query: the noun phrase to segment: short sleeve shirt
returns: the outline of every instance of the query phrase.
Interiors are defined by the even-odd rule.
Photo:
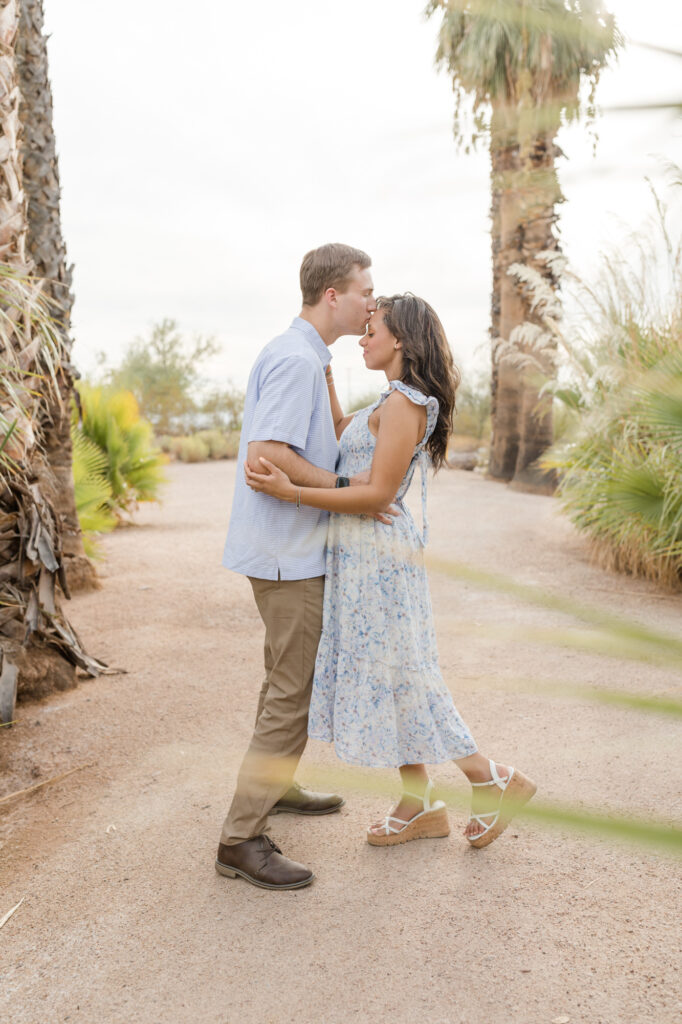
[[[295,505],[252,490],[246,484],[242,468],[247,456],[248,443],[252,441],[283,441],[311,464],[333,472],[339,456],[324,370],[331,359],[328,348],[315,328],[306,320],[296,317],[288,330],[271,341],[260,353],[252,369],[247,387],[234,496],[223,560],[224,566],[238,573],[262,579],[298,580],[324,575],[328,512],[302,506],[299,511]]]

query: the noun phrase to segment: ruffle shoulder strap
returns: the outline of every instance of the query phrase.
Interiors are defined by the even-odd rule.
[[[421,539],[422,545],[426,545],[428,539],[427,498],[427,467],[430,461],[425,446],[435,427],[438,418],[439,404],[437,399],[432,396],[427,396],[418,390],[405,384],[398,380],[394,380],[389,383],[389,389],[382,397],[382,401],[394,390],[400,391],[413,403],[426,407],[427,415],[427,423],[424,436],[416,447],[414,456],[406,477],[406,484],[403,485],[406,489],[411,481],[415,465],[419,462],[421,473],[422,521],[422,530]]]
[[[439,406],[438,400],[434,397],[425,395],[420,391],[398,380],[394,380],[389,382],[389,390],[386,394],[386,398],[393,390],[399,391],[415,404],[426,407],[427,415],[427,423],[425,433],[417,448],[422,449],[433,432],[438,418]]]

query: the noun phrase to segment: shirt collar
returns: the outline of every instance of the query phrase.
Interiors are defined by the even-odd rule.
[[[307,340],[318,355],[325,369],[330,363],[332,358],[329,349],[314,326],[309,321],[297,316],[292,322],[291,326],[303,333]]]

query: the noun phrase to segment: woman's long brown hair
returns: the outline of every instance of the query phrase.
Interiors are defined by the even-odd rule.
[[[385,326],[402,345],[402,382],[428,396],[433,396],[438,400],[439,408],[437,423],[425,446],[435,469],[441,468],[445,460],[448,440],[452,431],[456,391],[461,379],[460,374],[454,363],[451,351],[442,324],[432,307],[424,300],[408,292],[402,295],[380,297],[377,301],[377,308],[383,310]]]

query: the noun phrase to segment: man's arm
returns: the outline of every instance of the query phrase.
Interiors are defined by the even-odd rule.
[[[279,360],[268,371],[261,384],[260,391],[248,437],[247,462],[255,470],[263,465],[258,461],[261,456],[268,458],[300,486],[314,486],[326,488],[335,486],[337,477],[335,473],[315,466],[296,453],[295,449],[302,450],[309,432],[318,383],[319,366],[302,356],[293,354]]]
[[[315,466],[296,454],[285,442],[265,441],[253,441],[248,443],[247,456],[247,464],[253,472],[261,472],[262,465],[259,460],[262,455],[285,472],[291,481],[298,487],[336,488],[337,474]],[[373,515],[376,520],[390,526],[394,517],[400,514],[400,510],[389,503],[386,509]],[[350,478],[350,486],[368,484],[370,479],[370,470],[364,470]]]
[[[296,486],[304,486],[328,488],[336,486],[337,474],[318,467],[310,463],[291,449],[286,443],[275,441],[253,441],[248,443],[247,460],[250,468],[255,472],[259,472],[263,469],[259,459],[262,455],[283,470]]]

